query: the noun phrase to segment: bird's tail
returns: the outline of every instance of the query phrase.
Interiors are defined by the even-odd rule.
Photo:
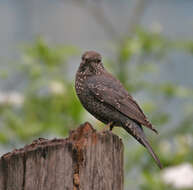
[[[131,134],[134,138],[146,148],[147,148],[147,149],[153,158],[160,169],[164,168],[163,167],[159,159],[153,150],[147,139],[141,126],[140,125],[140,124],[133,122],[132,121],[129,125],[125,125],[124,128],[127,132]]]

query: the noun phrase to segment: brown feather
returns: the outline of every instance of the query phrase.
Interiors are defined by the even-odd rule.
[[[118,80],[108,73],[105,73],[104,76],[102,75],[98,76],[98,75],[93,76],[88,78],[87,82],[87,86],[91,93],[99,100],[108,104],[112,106],[117,110],[131,119],[132,119],[141,124],[149,128],[155,132],[158,133],[156,129],[153,128],[151,123],[147,120],[147,118],[137,103],[128,93],[121,83]],[[105,74],[108,75],[108,79],[105,75]]]

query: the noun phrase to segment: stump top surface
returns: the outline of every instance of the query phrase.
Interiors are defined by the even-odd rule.
[[[104,136],[106,134],[107,136],[107,134],[115,136],[118,138],[120,138],[109,131],[97,132],[92,126],[89,122],[85,122],[85,123],[81,125],[77,128],[71,131],[69,137],[65,138],[55,138],[51,140],[50,140],[43,138],[39,138],[35,140],[30,144],[29,145],[25,145],[23,148],[15,149],[12,151],[5,154],[0,157],[0,161],[2,159],[8,159],[13,156],[20,154],[22,154],[39,149],[46,147],[56,146],[59,145],[63,145],[70,142],[76,143],[77,146],[82,146],[84,143],[85,138],[83,137],[87,137],[92,134],[93,143],[96,144],[97,138],[96,139],[96,134],[100,136]]]

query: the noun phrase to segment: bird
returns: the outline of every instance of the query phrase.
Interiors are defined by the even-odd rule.
[[[105,124],[112,130],[114,126],[122,127],[131,135],[141,144],[147,149],[153,158],[160,169],[164,168],[163,167],[158,157],[153,150],[143,130],[142,126],[146,127],[158,134],[157,130],[151,124],[138,104],[134,99],[128,92],[117,78],[116,78],[109,72],[105,69],[102,62],[102,58],[100,54],[94,51],[86,51],[82,56],[80,65],[76,73],[75,82],[75,90],[78,97],[81,103],[86,110],[97,119]]]

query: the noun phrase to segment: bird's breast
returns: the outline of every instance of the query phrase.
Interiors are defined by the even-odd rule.
[[[76,77],[75,84],[75,89],[78,96],[82,94],[84,91],[85,88],[84,85],[85,87],[84,82],[86,78],[86,77],[81,75],[77,75]]]

